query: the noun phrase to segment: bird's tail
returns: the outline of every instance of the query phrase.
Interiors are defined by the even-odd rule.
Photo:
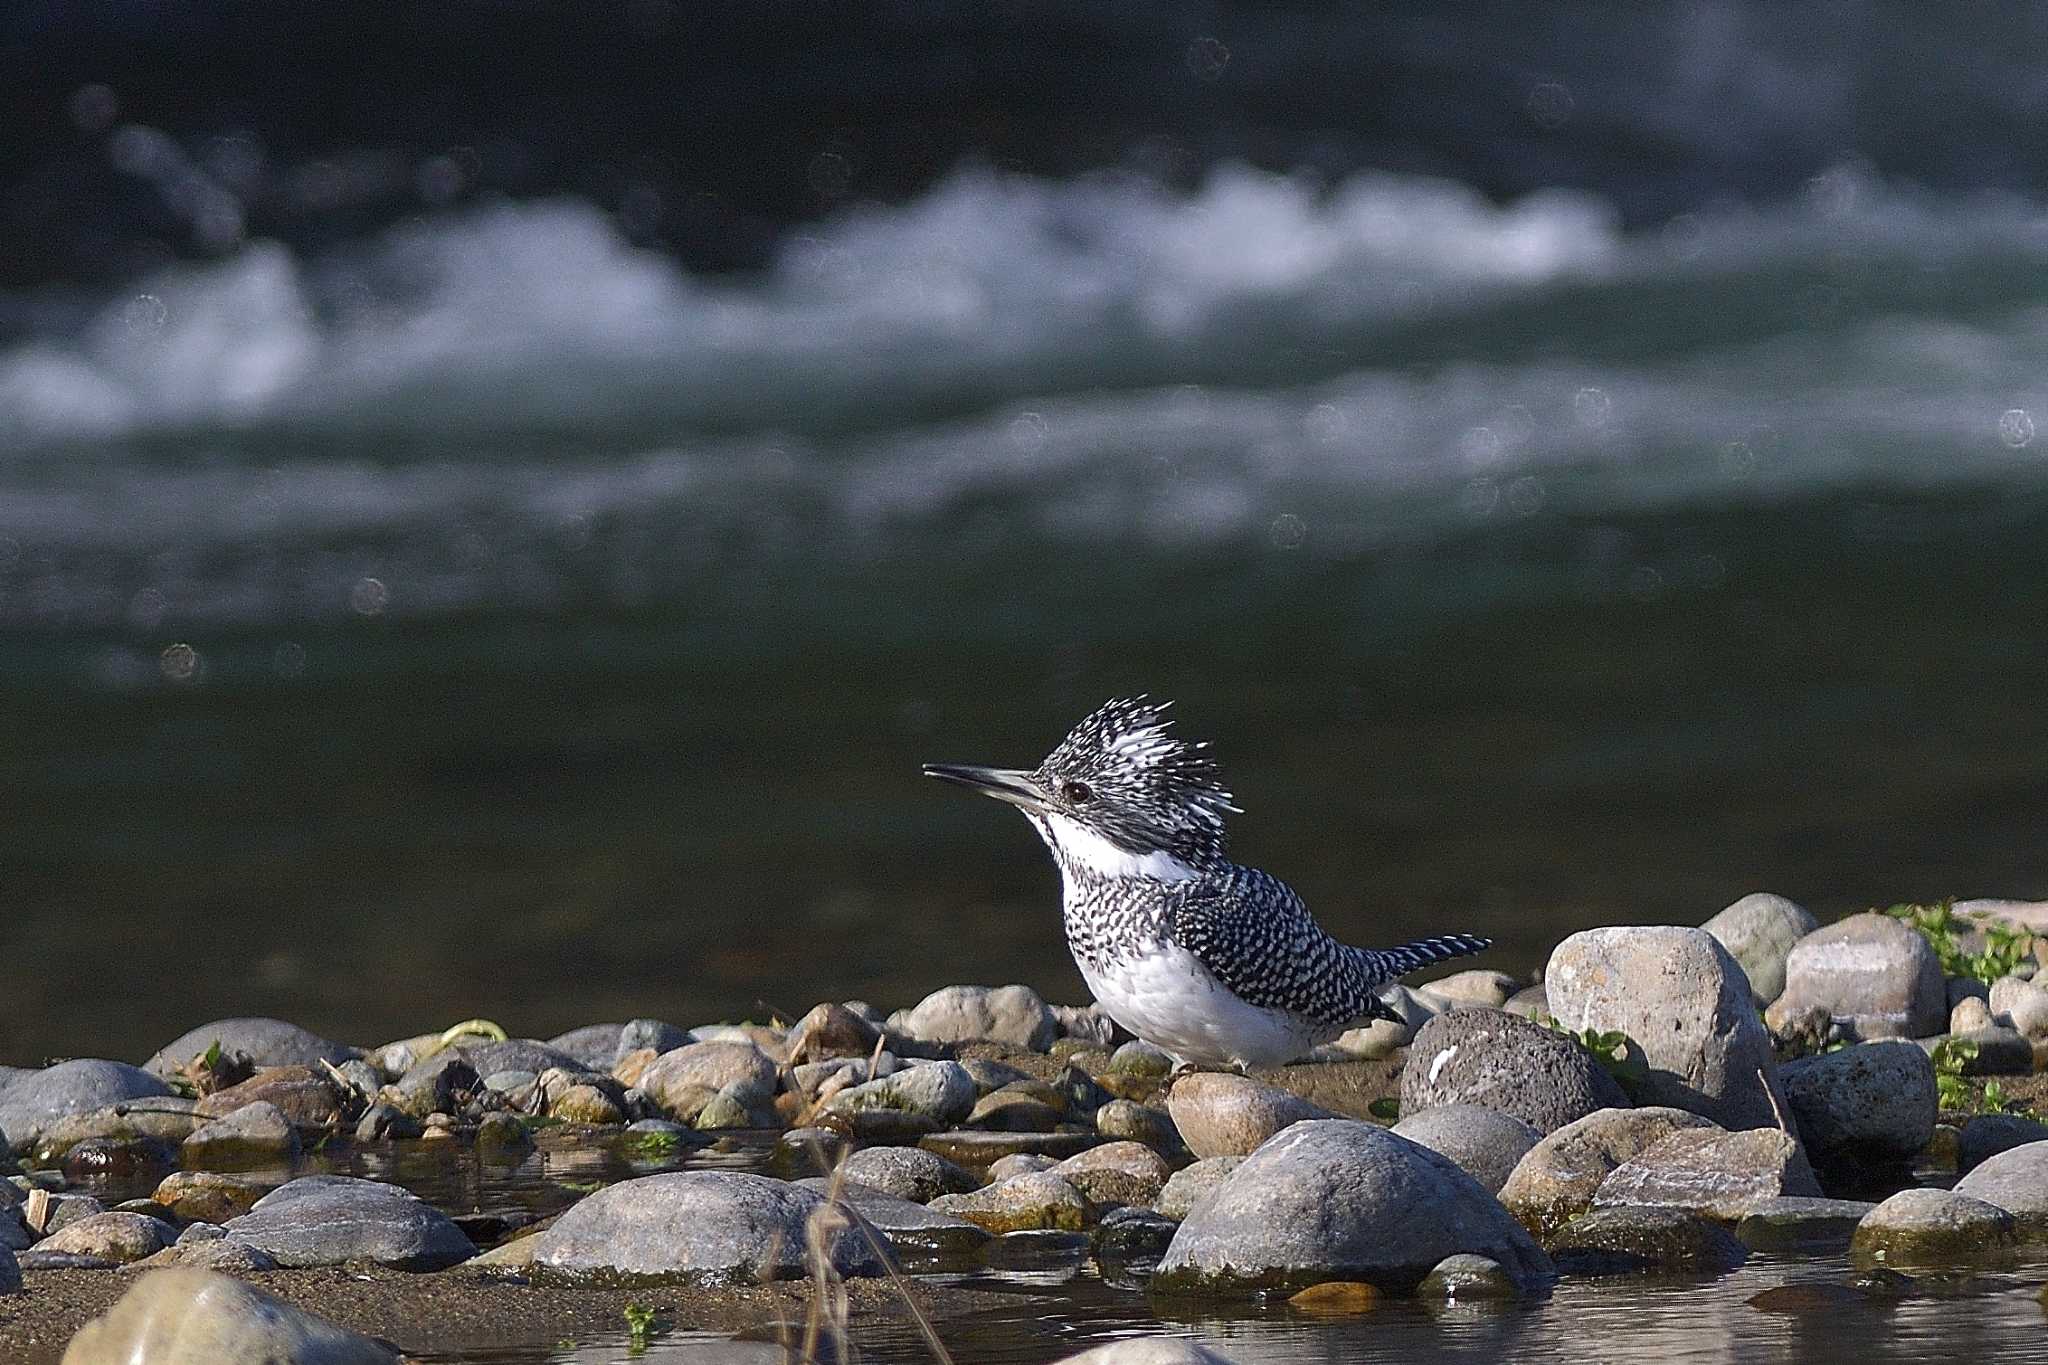
[[[1416,941],[1389,949],[1358,949],[1374,975],[1384,982],[1389,982],[1436,962],[1483,952],[1493,944],[1491,939],[1463,934],[1450,934]]]

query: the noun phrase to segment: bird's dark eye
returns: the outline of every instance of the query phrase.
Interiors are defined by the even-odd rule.
[[[1074,805],[1087,804],[1093,797],[1092,789],[1085,783],[1078,781],[1068,781],[1062,785],[1062,795],[1067,802]]]

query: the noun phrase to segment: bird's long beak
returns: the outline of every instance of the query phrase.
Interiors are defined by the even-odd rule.
[[[987,796],[1030,810],[1044,810],[1049,804],[1048,796],[1028,772],[970,765],[942,764],[924,764],[922,770],[926,776],[965,786]]]

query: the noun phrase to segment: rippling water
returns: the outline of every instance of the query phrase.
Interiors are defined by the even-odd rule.
[[[893,1006],[947,981],[1027,979],[1057,997],[1080,994],[1056,934],[1053,874],[1021,822],[915,779],[922,759],[1029,762],[1104,696],[1138,690],[1179,698],[1183,725],[1214,740],[1244,805],[1236,851],[1292,879],[1335,929],[1364,942],[1456,927],[1496,934],[1495,965],[1526,972],[1562,932],[1601,920],[1700,920],[1744,891],[1770,886],[1827,911],[1939,894],[2041,894],[2048,453],[2048,204],[2006,193],[1914,190],[1847,163],[1791,197],[1628,227],[1603,198],[1557,190],[1497,205],[1451,182],[1375,172],[1326,182],[1220,164],[1187,191],[1119,175],[1056,180],[964,169],[895,207],[860,206],[791,234],[764,272],[706,277],[627,243],[608,217],[571,198],[453,210],[317,253],[264,244],[41,306],[51,321],[0,350],[0,817],[6,820],[0,1055],[141,1054],[203,1017],[273,1011],[359,1042],[485,1012],[533,1035],[603,1017],[740,1018],[855,994]]]

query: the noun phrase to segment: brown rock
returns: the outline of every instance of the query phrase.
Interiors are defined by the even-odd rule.
[[[249,1211],[250,1207],[273,1187],[270,1183],[233,1175],[207,1171],[180,1171],[167,1176],[150,1196],[182,1221],[220,1224]]]
[[[277,1107],[294,1127],[302,1131],[323,1131],[340,1126],[347,1106],[341,1092],[325,1074],[303,1066],[286,1066],[260,1069],[246,1081],[202,1098],[195,1112],[204,1118],[221,1118],[253,1102],[267,1102]]]
[[[1196,1072],[1182,1077],[1169,1090],[1166,1108],[1188,1149],[1196,1156],[1247,1155],[1275,1134],[1294,1123],[1338,1116],[1290,1092],[1246,1077],[1222,1073]]]
[[[636,1087],[645,1072],[661,1054],[651,1046],[634,1050],[619,1058],[614,1065],[611,1073],[620,1083],[629,1087]]]
[[[842,1005],[826,1002],[816,1006],[797,1023],[788,1036],[786,1053],[791,1066],[838,1057],[870,1057],[882,1034],[878,1026]]]
[[[1589,1209],[1602,1182],[1622,1164],[1680,1130],[1715,1128],[1711,1121],[1687,1111],[1666,1107],[1648,1107],[1637,1109],[1603,1109],[1553,1131],[1522,1157],[1499,1192],[1499,1199],[1521,1223],[1540,1234],[1552,1230]]]

